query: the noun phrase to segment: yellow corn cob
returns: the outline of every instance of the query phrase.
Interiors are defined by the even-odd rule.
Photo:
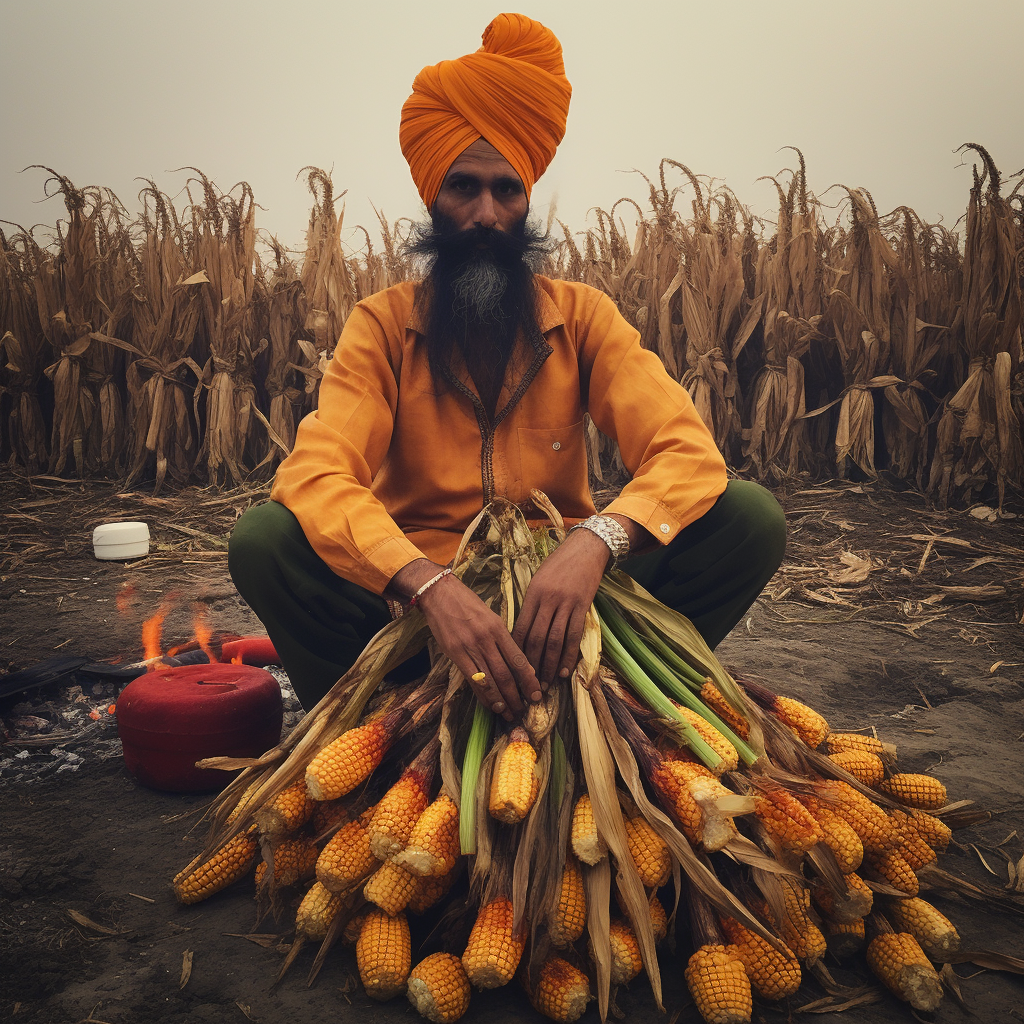
[[[890,777],[879,785],[878,789],[904,805],[927,811],[935,810],[947,804],[947,795],[945,787],[939,780],[925,774],[901,773]]]
[[[579,939],[583,932],[586,923],[587,909],[586,892],[582,873],[578,861],[571,853],[567,853],[563,870],[557,906],[551,912],[548,923],[548,930],[552,945],[558,948],[564,948]]]
[[[625,818],[624,822],[629,850],[643,885],[648,888],[658,888],[666,883],[671,873],[671,856],[667,845],[642,816],[631,818]]]
[[[245,876],[251,869],[257,853],[256,827],[251,827],[248,831],[237,834],[212,855],[209,860],[203,862],[197,857],[173,878],[173,886],[176,897],[181,904],[194,904],[206,898]]]
[[[778,718],[792,729],[803,742],[812,748],[816,748],[823,742],[830,732],[828,723],[818,712],[799,701],[789,697],[777,696],[774,702],[773,711]]]
[[[837,780],[821,782],[816,788],[816,794],[853,828],[860,838],[865,850],[871,849],[882,850],[890,847],[894,841],[892,824],[883,810],[847,783]]]
[[[384,795],[377,805],[369,824],[370,848],[379,859],[384,860],[397,854],[404,849],[420,816],[429,803],[429,796],[425,788],[426,780],[422,770],[410,767]]]
[[[859,750],[838,751],[829,755],[829,759],[839,767],[845,770],[863,784],[870,787],[877,787],[883,780],[885,776],[885,767],[880,757],[871,752]]]
[[[890,819],[893,823],[897,840],[896,847],[915,872],[924,866],[936,860],[937,854],[920,835],[912,823],[910,817],[904,812],[898,810],[890,813]]]
[[[867,960],[870,968],[897,997],[908,1002],[918,1011],[931,1012],[938,1008],[942,995],[941,981],[917,941],[912,935],[906,933],[878,934],[868,945]]]
[[[296,937],[314,941],[322,941],[326,936],[328,928],[343,904],[344,898],[343,894],[331,893],[318,882],[314,882],[296,910]]]
[[[509,741],[493,771],[490,791],[489,810],[492,817],[507,824],[513,824],[523,820],[527,816],[537,797],[539,786],[536,770],[537,754],[524,727],[516,727],[510,734]]]
[[[443,876],[453,869],[460,855],[458,808],[447,795],[441,794],[421,814],[414,827],[405,849],[394,856],[395,862],[417,876]]]
[[[784,877],[780,879],[786,912],[786,919],[777,923],[780,936],[798,959],[808,964],[816,963],[826,952],[826,942],[823,934],[809,914],[811,901],[810,892],[804,885],[798,884],[791,879]]]
[[[317,800],[333,800],[351,791],[367,779],[379,765],[393,738],[388,716],[347,731],[320,751],[307,766],[305,780],[310,796]]]
[[[811,798],[801,798],[801,802],[809,809],[817,822],[822,839],[832,851],[841,872],[847,874],[858,869],[862,862],[864,850],[859,836],[849,824],[822,801]]]
[[[317,879],[331,892],[342,892],[361,882],[377,868],[379,862],[370,849],[368,825],[372,814],[372,807],[358,818],[341,827],[327,843],[318,858],[316,865]]]
[[[249,802],[251,797],[261,785],[262,781],[258,779],[248,785],[229,814],[226,820],[227,823],[233,823],[244,811],[252,811],[255,805],[250,805]]]
[[[314,801],[314,807],[311,819],[313,832],[316,836],[320,837],[334,828],[345,824],[350,820],[349,807],[345,801],[340,799],[332,801]]]
[[[360,931],[356,946],[356,958],[360,979],[368,996],[380,1002],[393,998],[404,990],[411,971],[411,941],[408,923],[404,914],[393,917],[375,908],[367,914]]]
[[[342,932],[340,941],[347,946],[354,947],[356,943],[364,921],[370,910],[364,909],[350,918]]]
[[[390,916],[395,916],[404,910],[415,890],[418,878],[392,861],[385,861],[368,880],[363,890],[364,898],[379,907]]]
[[[449,872],[442,876],[422,876],[416,877],[416,886],[410,898],[406,910],[411,913],[420,914],[436,904],[451,888],[458,874],[459,868],[457,863]]]
[[[774,1001],[786,998],[794,994],[801,984],[802,972],[798,961],[791,951],[781,952],[765,939],[732,918],[722,918],[722,928],[736,954],[741,960],[755,992],[763,998]]]
[[[744,717],[728,702],[715,683],[708,678],[703,685],[700,694],[700,698],[704,704],[717,714],[741,739],[746,739],[749,735],[749,725]]]
[[[428,956],[413,968],[408,980],[407,993],[409,1001],[422,1016],[436,1024],[449,1024],[460,1019],[468,1009],[471,993],[471,988],[463,966],[458,957],[448,953],[438,952]]]
[[[816,821],[804,805],[782,787],[773,785],[756,793],[755,813],[769,835],[786,850],[796,853],[803,853],[810,849],[822,838]]]
[[[280,840],[273,848],[273,861],[274,867],[273,880],[275,886],[288,886],[310,877],[314,874],[319,852],[315,843],[307,837]],[[267,865],[263,860],[256,866],[256,887],[261,887],[266,876]]]
[[[304,779],[300,778],[281,792],[266,806],[255,812],[254,818],[262,834],[272,839],[278,839],[295,832],[307,823],[313,814],[314,802],[310,797]]]
[[[944,955],[959,950],[960,938],[954,925],[940,911],[924,900],[916,897],[908,899],[896,899],[889,901],[886,911],[887,916],[897,931],[911,933],[931,959],[941,961]]]
[[[592,866],[600,862],[607,854],[607,846],[598,834],[594,818],[593,809],[589,795],[584,793],[578,799],[574,809],[571,828],[571,842],[573,850],[580,861]]]
[[[610,924],[611,984],[615,985],[626,984],[639,974],[643,966],[638,942],[630,926],[624,921],[615,918]]]
[[[919,890],[919,882],[915,872],[897,848],[883,851],[868,850],[865,854],[865,863],[874,877],[912,896],[916,896]]]
[[[885,745],[875,737],[857,733],[840,733],[829,733],[826,742],[826,748],[831,755],[841,752],[854,751],[859,751],[871,753],[881,757],[885,750]]]
[[[676,703],[677,709],[701,737],[714,751],[719,756],[720,760],[712,769],[715,775],[720,775],[728,771],[736,770],[739,764],[739,757],[735,746],[716,728],[709,722],[697,713],[685,706]]]
[[[839,923],[849,923],[863,918],[871,911],[874,897],[873,891],[855,871],[844,876],[847,887],[847,893],[838,895],[825,886],[817,886],[812,889],[812,895],[815,902],[825,916]]]
[[[540,969],[536,986],[530,994],[531,1005],[540,1013],[559,1024],[572,1024],[582,1015],[592,997],[587,976],[559,956],[550,956]]]
[[[840,959],[844,959],[853,955],[863,948],[865,940],[865,924],[862,918],[851,922],[841,923],[827,918],[824,923],[824,930],[828,952]]]
[[[461,961],[471,982],[476,988],[485,989],[495,988],[506,984],[512,979],[519,964],[524,948],[522,937],[513,934],[513,907],[508,897],[498,896],[480,908]]]
[[[942,820],[921,810],[912,810],[907,812],[906,827],[911,828],[937,853],[941,853],[945,851],[951,839],[952,831]]]
[[[708,1024],[745,1024],[749,1022],[752,1009],[751,984],[745,972],[743,962],[732,948],[720,945],[703,945],[692,954],[684,973],[687,985],[699,1012]]]
[[[655,894],[652,893],[648,900],[651,916],[651,922],[656,942],[660,942],[667,937],[668,929],[668,918],[667,913]]]
[[[674,815],[684,833],[693,845],[702,846],[710,853],[721,849],[738,834],[732,816],[734,812],[723,812],[715,804],[722,797],[734,802],[737,796],[729,790],[703,765],[681,760],[662,761],[652,776],[652,780],[660,792],[667,807]],[[753,800],[748,808],[753,811]]]

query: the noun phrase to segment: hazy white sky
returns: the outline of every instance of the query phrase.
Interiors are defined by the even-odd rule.
[[[663,156],[725,181],[757,213],[774,209],[774,189],[758,178],[795,164],[788,144],[804,150],[811,188],[821,195],[833,183],[867,187],[882,211],[909,204],[924,218],[952,224],[965,210],[972,173],[953,150],[968,140],[986,145],[1005,176],[1024,167],[1019,46],[1024,34],[1023,0],[721,0],[693,4],[680,0],[537,0],[508,8],[475,0],[368,2],[184,0],[169,5],[145,0],[0,0],[0,219],[50,225],[64,213],[60,199],[41,200],[45,171],[21,169],[32,163],[48,164],[77,183],[110,186],[133,213],[141,177],[151,177],[173,196],[186,184],[182,165],[198,166],[224,189],[245,178],[262,207],[257,224],[292,246],[302,241],[310,198],[296,172],[309,163],[332,170],[337,192],[347,189],[345,226],[376,224],[371,202],[391,219],[423,213],[398,145],[398,112],[420,67],[476,49],[489,18],[503,9],[518,10],[546,23],[560,38],[573,91],[567,135],[553,163],[534,191],[533,208],[543,216],[555,196],[559,216],[577,231],[586,225],[588,209],[630,196],[645,204],[646,187],[633,168],[654,176]]]

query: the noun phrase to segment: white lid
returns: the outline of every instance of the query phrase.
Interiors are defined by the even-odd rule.
[[[148,525],[144,522],[116,522],[99,525],[93,530],[93,543],[102,545],[115,544],[129,544],[143,542],[148,544],[150,537]]]

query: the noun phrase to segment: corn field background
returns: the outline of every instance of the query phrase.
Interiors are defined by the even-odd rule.
[[[954,228],[926,223],[907,207],[880,214],[867,190],[834,185],[826,203],[809,189],[803,155],[794,149],[796,167],[773,178],[780,206],[774,223],[753,215],[728,188],[668,158],[647,182],[646,205],[625,198],[594,214],[595,226],[580,233],[555,220],[548,226],[555,244],[544,273],[593,285],[608,294],[691,395],[733,470],[770,484],[838,478],[885,478],[929,494],[939,505],[1003,500],[1024,483],[1021,299],[1024,282],[1024,171],[1004,180],[983,145],[962,146],[974,166],[965,215]],[[319,380],[350,310],[362,297],[415,275],[401,248],[412,222],[380,220],[377,235],[359,228],[360,248],[345,247],[333,181],[318,167],[302,170],[313,198],[304,252],[296,255],[256,228],[257,202],[246,182],[224,193],[200,171],[190,168],[181,209],[152,181],[145,181],[134,218],[107,188],[79,186],[44,167],[47,194],[61,193],[68,214],[45,243],[17,224],[0,233],[0,455],[10,472],[117,479],[129,485],[243,484],[266,480],[293,443],[297,421],[316,406]],[[593,475],[603,483],[622,479],[614,445],[592,432]],[[637,227],[627,232],[621,214],[630,207]]]

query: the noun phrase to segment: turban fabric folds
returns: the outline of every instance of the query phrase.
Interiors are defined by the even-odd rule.
[[[529,195],[535,182],[547,168],[564,134],[572,87],[565,76],[560,43],[549,29],[521,14],[499,14],[483,32],[483,46],[476,52],[424,68],[413,82],[413,92],[402,108],[399,141],[420,195],[428,209],[432,207],[448,168],[469,145],[481,138],[492,144],[517,172]]]

